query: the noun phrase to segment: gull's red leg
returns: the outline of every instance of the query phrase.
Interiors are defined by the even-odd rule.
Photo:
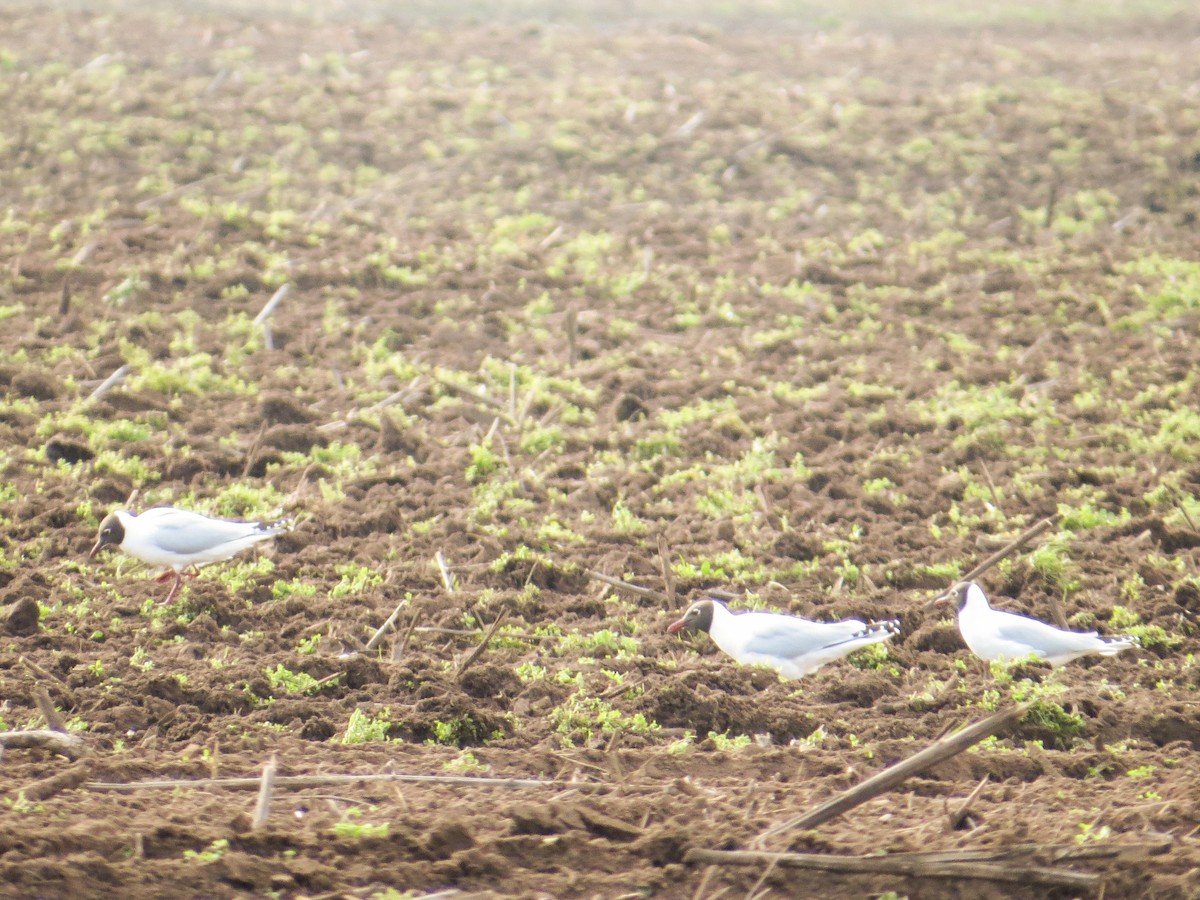
[[[174,572],[175,578],[175,582],[165,601],[164,602],[169,604],[174,598],[179,589],[182,584],[182,575],[178,572]]]

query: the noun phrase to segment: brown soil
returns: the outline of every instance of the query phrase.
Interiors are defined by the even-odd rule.
[[[473,774],[586,782],[572,789],[369,783],[276,792],[267,827],[250,831],[253,791],[99,792],[32,788],[72,764],[42,751],[8,749],[0,762],[0,895],[18,897],[388,896],[387,889],[530,897],[747,896],[763,870],[685,866],[688,848],[744,849],[764,830],[920,749],[1006,693],[923,604],[948,581],[928,565],[975,562],[1023,527],[1063,506],[1129,514],[1065,536],[1070,570],[1057,581],[1022,556],[983,579],[995,602],[1037,615],[1093,613],[1103,631],[1117,604],[1184,640],[1062,669],[1063,704],[1082,724],[1070,737],[1031,722],[777,848],[838,854],[1042,846],[1110,848],[1172,838],[1166,852],[1131,862],[1104,853],[1070,865],[1104,875],[1105,898],[1199,896],[1200,731],[1195,524],[1148,494],[1164,485],[1187,498],[1200,484],[1186,413],[1195,403],[1195,305],[1164,322],[1137,318],[1148,302],[1122,264],[1152,254],[1194,256],[1200,180],[1195,22],[1044,29],[776,28],[357,25],[4,12],[3,259],[0,344],[6,561],[0,576],[0,717],[8,728],[41,727],[33,686],[86,726],[86,779],[107,782],[257,774],[274,753],[282,774]],[[203,502],[237,483],[272,486],[298,524],[234,590],[214,565],[163,614],[164,586],[116,556],[86,561],[97,515],[128,502]],[[733,585],[771,608],[820,617],[899,618],[904,628],[883,668],[834,664],[795,685],[665,634],[665,625],[697,591]],[[1072,896],[1070,889],[774,870],[761,885],[775,896]],[[398,652],[363,654],[363,645],[407,593],[421,629]],[[509,490],[486,515],[468,470],[487,433]],[[559,725],[555,713],[574,695],[604,698],[626,725]],[[208,353],[212,376],[201,393],[142,376]],[[550,624],[588,637],[605,628],[638,640],[634,652],[531,636]],[[342,743],[354,710],[389,720],[388,742]],[[658,454],[666,414],[704,399],[717,411],[673,426],[678,445]],[[736,464],[725,508],[714,511],[711,481],[676,474]],[[268,681],[277,665],[330,682],[307,696]],[[284,279],[293,286],[272,316],[269,349],[250,322]],[[970,826],[947,832],[945,816],[987,775]],[[512,634],[456,673],[498,614]],[[675,599],[611,590],[587,570],[624,578]],[[350,561],[383,576],[349,591],[336,589]],[[124,362],[135,370],[97,402],[86,396]],[[334,833],[337,823],[388,824],[386,835]],[[659,537],[669,559],[697,565],[664,582]],[[724,750],[708,733],[754,736],[749,746]],[[613,239],[589,257],[579,235],[604,232]],[[433,561],[440,550],[458,582],[448,593]],[[316,591],[278,599],[274,584],[295,581]],[[747,468],[766,446],[774,452],[766,476]],[[533,211],[546,223],[526,233],[511,221]],[[1167,435],[1175,444],[1139,444],[1121,434]],[[88,433],[128,419],[147,431]],[[620,528],[617,504],[646,528]],[[1097,191],[1106,218],[1087,228]]]

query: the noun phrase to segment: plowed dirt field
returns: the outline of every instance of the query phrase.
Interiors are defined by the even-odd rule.
[[[1200,57],[1196,14],[1039,23],[803,22],[772,16],[707,25],[655,21],[403,23],[5,8],[0,39],[0,730],[44,729],[40,690],[87,750],[74,762],[45,749],[6,747],[0,760],[0,895],[16,897],[549,897],[1200,897],[1200,635],[1200,420],[1196,340],[1200,314]],[[790,683],[723,657],[706,637],[665,633],[689,601],[717,588],[734,606],[831,618],[899,619],[892,644]],[[1137,633],[1142,647],[1113,658],[993,670],[970,656],[950,619],[927,602],[1016,535],[1051,514],[1056,526],[979,577],[996,606],[1106,634]],[[294,531],[188,581],[170,606],[152,571],[117,552],[86,558],[105,513],[167,504],[234,518],[294,517]],[[969,723],[1023,700],[1035,705],[1019,724],[815,829],[761,834]],[[927,868],[864,875],[687,861],[688,851],[757,849],[912,861]],[[264,825],[252,828],[258,782],[120,789],[135,782],[258,777],[274,756],[279,776]],[[1001,868],[940,878],[926,852]],[[391,775],[437,779],[287,781],[284,776]],[[957,828],[946,820],[987,777]]]

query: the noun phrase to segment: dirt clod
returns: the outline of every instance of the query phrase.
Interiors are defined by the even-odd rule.
[[[73,464],[90,460],[94,458],[95,454],[86,444],[63,436],[55,436],[46,443],[44,449],[47,460],[52,463],[62,461]]]
[[[4,609],[3,620],[5,630],[8,634],[16,636],[25,636],[33,634],[38,630],[40,617],[40,609],[38,603],[32,598],[25,595]]]

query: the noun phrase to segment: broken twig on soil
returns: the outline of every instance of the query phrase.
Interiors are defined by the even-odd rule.
[[[791,830],[813,828],[854,808],[878,795],[893,789],[911,776],[953,757],[1011,724],[1027,711],[1031,704],[1026,703],[1012,706],[940,739],[917,753],[834,797],[810,811],[774,826],[761,834],[754,843],[759,845],[773,837]]]
[[[504,408],[504,404],[480,391],[467,386],[458,384],[444,377],[436,372],[429,372],[428,377],[447,390],[460,396],[474,401],[485,408],[493,410],[496,416],[502,419],[511,427],[515,423],[508,411]]]
[[[391,659],[394,661],[399,661],[405,652],[419,621],[419,612],[414,612],[407,627],[402,635],[398,640],[393,642],[391,653]]]
[[[94,764],[91,759],[85,759],[63,771],[29,784],[21,792],[28,801],[35,802],[48,799],[63,791],[77,788],[86,781],[92,770]]]
[[[930,851],[904,852],[889,854],[892,860],[911,859],[927,862],[987,862],[1018,861],[1022,859],[1035,858],[1057,862],[1099,859],[1126,862],[1143,860],[1148,857],[1168,852],[1177,841],[1170,835],[1159,835],[1154,838],[1126,844],[1082,844],[1062,845],[1020,844],[1000,847]]]
[[[251,823],[251,831],[258,830],[264,826],[269,816],[271,798],[278,768],[278,761],[277,754],[272,753],[271,758],[264,767],[260,782],[260,788]]]
[[[480,643],[464,661],[458,669],[456,676],[460,678],[467,669],[476,662],[486,649],[506,617],[506,612],[502,610],[489,628],[487,632],[483,637]]]
[[[886,856],[847,857],[819,854],[779,853],[748,851],[723,851],[692,848],[684,855],[684,862],[699,864],[749,866],[766,864],[775,867],[815,869],[846,874],[887,874],[923,877],[966,879],[1076,888],[1094,887],[1102,879],[1099,874],[1056,869],[1047,866],[990,863],[969,861],[929,861],[909,858],[893,859]]]
[[[578,360],[577,337],[578,332],[577,311],[571,308],[566,314],[565,324],[566,330],[568,349],[568,364],[574,366]]]
[[[670,566],[669,546],[664,535],[660,532],[657,536],[657,547],[661,571],[665,590],[668,609],[675,610],[677,605],[676,580],[675,575]]]
[[[419,388],[423,386],[424,376],[418,374],[411,380],[407,386],[396,391],[379,401],[366,408],[366,412],[378,411],[398,402],[405,402],[417,393]]]
[[[131,366],[126,364],[121,366],[99,384],[86,399],[85,403],[97,400],[119,383],[131,370]]]
[[[44,749],[64,756],[73,761],[87,752],[86,744],[78,735],[50,730],[25,730],[17,731],[0,732],[0,747],[15,749]]]
[[[1058,627],[1064,630],[1070,630],[1070,625],[1066,617],[1061,604],[1055,596],[1051,595],[1048,598],[1048,603],[1053,620]]]
[[[435,555],[435,560],[445,588],[448,593],[454,593],[455,589],[453,581],[453,577],[446,562],[443,552],[439,549]]]
[[[35,685],[32,689],[31,694],[49,729],[53,731],[65,733],[67,731],[64,719],[61,714],[55,707],[47,689],[41,685]]]
[[[438,626],[416,626],[412,630],[418,633],[469,636],[479,636],[485,633],[484,629],[453,628]],[[524,641],[531,642],[550,640],[559,640],[556,635],[537,634],[526,632],[510,632],[505,636]]]
[[[652,598],[661,600],[665,599],[661,593],[652,589],[629,583],[617,578],[591,570],[584,570],[586,575],[591,578],[618,589],[625,590],[642,597]]]
[[[166,202],[184,193],[223,176],[220,175],[207,175],[191,182],[179,186],[154,197],[142,200],[135,204],[135,209],[141,212]]]
[[[263,324],[289,292],[291,288],[290,283],[286,283],[279,287],[253,320],[253,324],[258,325]]]
[[[36,663],[24,655],[19,658],[20,663],[30,672],[34,675],[48,682],[57,682],[59,685],[66,686],[65,682],[59,677]]]
[[[443,784],[466,786],[517,788],[553,787],[560,790],[567,788],[589,789],[612,788],[612,783],[592,782],[569,782],[532,779],[434,775],[414,775],[385,773],[360,775],[349,774],[276,776],[273,787],[281,789],[300,789],[350,784],[380,782]],[[253,790],[261,788],[261,777],[254,776],[218,778],[155,780],[136,782],[86,782],[81,789],[93,792],[131,793],[142,790],[163,790],[215,788],[235,790]]]
[[[1057,514],[1040,521],[977,565],[953,585],[929,603],[927,607],[931,609],[939,602],[949,598],[953,590],[957,585],[974,580],[1011,554],[1033,539],[1057,524],[1060,518]]]
[[[245,456],[245,460],[242,472],[242,478],[247,478],[250,474],[257,456],[261,447],[263,438],[265,434],[267,424],[265,420],[261,425],[250,447]]]
[[[372,651],[380,644],[383,639],[393,628],[400,615],[401,611],[408,606],[408,599],[406,598],[401,600],[387,620],[380,626],[365,646],[366,651]]]
[[[985,774],[978,784],[967,798],[952,812],[948,815],[946,831],[954,831],[967,818],[974,804],[989,781],[989,775]]]

